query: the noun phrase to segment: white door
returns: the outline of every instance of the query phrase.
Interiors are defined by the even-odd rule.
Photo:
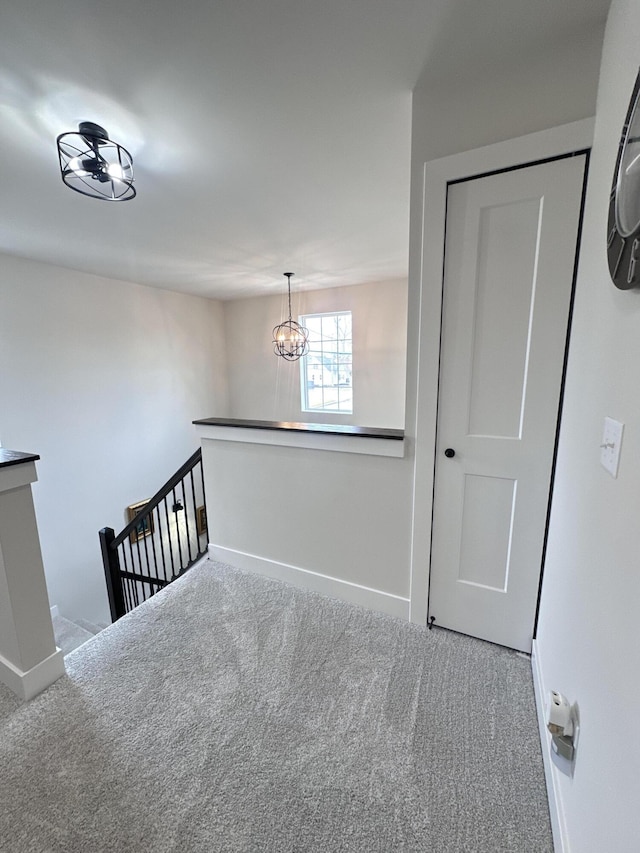
[[[531,649],[549,497],[586,156],[581,155],[453,184],[448,187],[444,286],[429,613],[435,624],[527,652]]]

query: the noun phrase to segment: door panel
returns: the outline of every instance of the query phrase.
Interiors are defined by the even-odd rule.
[[[469,434],[520,438],[527,355],[531,321],[531,311],[535,290],[535,262],[537,258],[541,201],[537,199],[528,199],[505,205],[489,206],[481,209],[478,224],[477,266],[474,293],[470,294],[475,308],[471,332],[474,343],[471,355],[471,400],[469,408]]]
[[[478,585],[501,592],[506,592],[515,501],[516,482],[505,478],[468,475],[464,477],[461,547],[458,576],[459,581]]]
[[[450,185],[448,193],[439,401],[429,610],[437,624],[518,649],[530,651],[541,564],[583,182],[586,157],[582,155]],[[444,456],[445,447],[456,450],[452,459]]]

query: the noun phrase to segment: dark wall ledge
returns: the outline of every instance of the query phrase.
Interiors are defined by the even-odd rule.
[[[304,433],[348,435],[371,438],[382,438],[394,440],[404,440],[404,430],[376,428],[337,424],[324,424],[297,422],[279,422],[256,420],[211,418],[192,421],[196,425],[203,425],[237,427],[253,429],[270,430],[281,430]]]
[[[201,438],[205,440],[230,441],[277,446],[295,447],[314,450],[368,454],[366,455],[404,457],[404,430],[376,428],[337,424],[324,424],[293,422],[282,422],[221,418],[207,418],[193,421]]]
[[[39,455],[0,448],[0,468],[30,462],[36,461],[40,459]]]

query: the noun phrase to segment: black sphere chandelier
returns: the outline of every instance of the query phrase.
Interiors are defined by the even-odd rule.
[[[309,348],[308,341],[309,333],[307,329],[292,319],[291,302],[291,277],[295,274],[288,272],[282,274],[287,277],[288,289],[288,299],[289,315],[287,320],[274,327],[273,334],[274,351],[276,355],[281,357],[288,361],[296,361],[306,354]]]
[[[62,181],[70,188],[89,197],[110,201],[125,201],[135,198],[136,192],[133,183],[133,161],[131,155],[124,147],[109,139],[107,132],[104,128],[92,122],[81,122],[77,131],[60,134],[57,138],[57,144]]]

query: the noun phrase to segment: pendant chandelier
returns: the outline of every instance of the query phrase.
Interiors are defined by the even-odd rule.
[[[60,134],[57,138],[57,146],[62,180],[70,188],[89,197],[111,201],[125,201],[135,198],[136,192],[133,183],[133,160],[128,151],[117,143],[109,139],[107,132],[104,128],[92,122],[81,122],[77,131]]]
[[[307,329],[292,319],[291,302],[291,277],[295,274],[288,272],[282,274],[287,277],[288,291],[288,301],[289,315],[287,320],[274,327],[273,332],[274,353],[288,361],[296,361],[306,354],[309,348],[308,341],[309,333]]]

